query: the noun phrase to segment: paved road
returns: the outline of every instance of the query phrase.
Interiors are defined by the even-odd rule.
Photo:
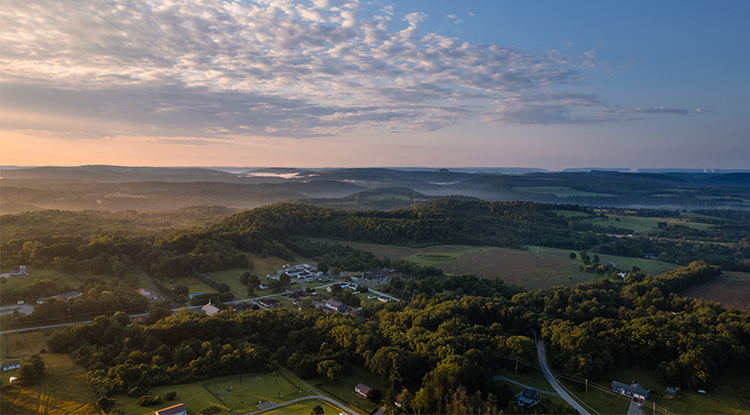
[[[524,387],[524,388],[533,389],[537,390],[539,393],[553,396],[560,397],[560,394],[555,392],[551,392],[535,388],[516,381],[503,376],[498,375],[492,378],[494,382],[500,381],[504,381],[518,385]]]
[[[341,404],[334,400],[325,396],[319,395],[309,396],[295,399],[279,404],[274,405],[270,405],[263,409],[247,413],[244,415],[252,415],[259,414],[263,412],[275,409],[296,403],[301,401],[313,399],[325,401],[331,404],[336,407],[342,412],[352,415],[359,415],[361,414],[341,405]]]
[[[586,410],[570,395],[566,392],[549,370],[546,359],[546,354],[542,338],[537,340],[538,358],[539,362],[545,377],[551,385],[560,396],[563,399],[582,415],[590,415],[590,413]]]

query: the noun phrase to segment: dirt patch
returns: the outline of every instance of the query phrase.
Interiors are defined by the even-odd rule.
[[[726,307],[735,307],[746,312],[750,298],[750,273],[732,272],[725,272],[720,276],[708,283],[698,285],[691,288],[680,293],[681,295],[700,299],[718,302]]]

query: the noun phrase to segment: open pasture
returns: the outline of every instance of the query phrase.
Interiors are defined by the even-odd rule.
[[[715,278],[711,281],[706,283],[694,286],[680,293],[681,295],[720,303],[725,307],[735,307],[746,311],[750,301],[750,273],[724,271],[721,276]]]
[[[677,225],[686,226],[693,229],[701,230],[705,230],[713,226],[705,223],[689,222],[689,217],[672,218],[644,217],[625,215],[619,215],[609,214],[605,212],[606,218],[600,217],[585,219],[583,221],[604,226],[611,226],[630,229],[637,233],[642,233],[658,229],[658,222],[667,222],[670,226]],[[615,220],[619,218],[619,221]]]

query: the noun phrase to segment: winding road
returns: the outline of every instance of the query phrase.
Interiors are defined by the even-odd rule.
[[[537,342],[538,358],[542,371],[545,377],[550,384],[560,396],[563,399],[582,415],[591,415],[588,411],[583,408],[560,384],[557,380],[551,373],[549,370],[546,359],[546,354],[544,344],[542,339],[537,339],[536,333],[534,333]]]

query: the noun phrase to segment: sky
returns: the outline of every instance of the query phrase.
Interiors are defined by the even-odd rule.
[[[106,164],[137,166],[346,167],[533,167],[554,170],[585,167],[749,169],[750,160],[750,2],[744,1],[442,1],[347,1],[91,0],[34,2],[5,0],[0,11],[0,164],[20,166]]]

